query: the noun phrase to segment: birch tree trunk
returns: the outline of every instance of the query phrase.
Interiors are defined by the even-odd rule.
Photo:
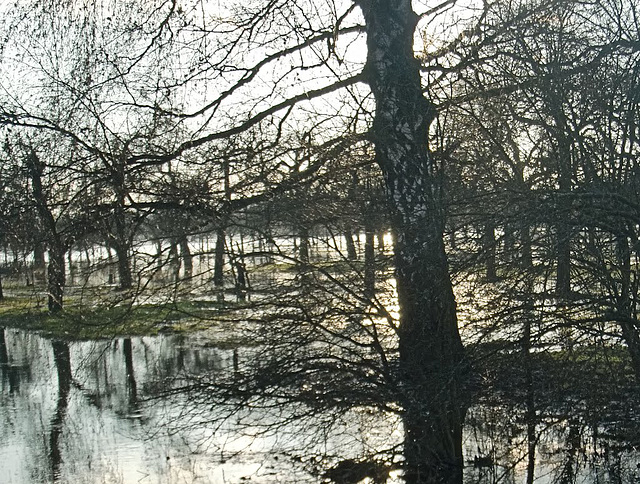
[[[462,396],[463,382],[468,372],[457,324],[456,307],[443,241],[444,217],[441,199],[441,182],[434,163],[428,152],[428,128],[434,117],[434,107],[423,95],[418,62],[413,54],[413,39],[418,17],[412,9],[410,0],[359,0],[365,18],[368,53],[365,75],[376,101],[373,131],[377,161],[383,173],[392,214],[392,228],[396,235],[395,258],[397,287],[400,310],[399,338],[400,374],[403,394],[399,397],[404,408],[406,473],[409,482],[462,482],[461,427],[466,409]]]

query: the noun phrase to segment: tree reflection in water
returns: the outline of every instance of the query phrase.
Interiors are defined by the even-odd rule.
[[[124,338],[123,343],[123,349],[125,360],[127,383],[127,387],[129,398],[129,412],[134,413],[138,408],[138,399],[137,384],[135,376],[133,360],[132,345],[131,338]]]
[[[35,369],[13,391],[3,384],[0,405],[0,431],[7,437],[0,444],[0,458],[14,466],[6,470],[13,482],[92,480],[119,474],[124,483],[148,476],[171,483],[205,478],[207,482],[325,482],[455,482],[484,484],[503,482],[617,482],[627,484],[637,482],[638,445],[637,400],[614,374],[607,376],[607,395],[592,381],[582,389],[570,388],[580,367],[563,366],[555,375],[550,362],[532,354],[529,369],[514,366],[514,358],[503,352],[488,362],[495,376],[467,407],[460,404],[458,417],[441,424],[447,413],[432,410],[433,393],[423,402],[419,433],[411,433],[399,396],[404,387],[396,382],[394,361],[385,361],[374,348],[320,344],[319,334],[300,324],[279,330],[277,344],[261,344],[275,335],[238,328],[235,334],[242,345],[226,346],[212,334],[154,338],[128,338],[114,342],[52,342],[11,330],[5,333],[3,375],[9,363],[30,360]],[[20,470],[20,459],[6,460],[20,443],[32,456],[42,454],[42,433],[37,429],[39,420],[46,423],[45,459]],[[438,461],[438,454],[426,446],[435,441],[436,449],[447,436],[447,445],[455,445],[461,460],[456,463]],[[534,376],[531,395],[517,381],[526,382],[528,372]],[[433,430],[435,424],[455,430],[448,436]],[[360,330],[352,325],[349,341],[358,341]],[[44,404],[33,401],[41,391]],[[291,342],[305,342],[292,351]],[[142,418],[131,419],[132,410]]]
[[[63,432],[64,426],[64,420],[67,413],[69,394],[71,386],[72,377],[71,362],[69,347],[67,343],[61,341],[53,340],[52,345],[55,364],[57,374],[58,390],[58,395],[56,409],[50,424],[49,445],[49,454],[51,465],[51,473],[53,482],[57,482],[61,476],[60,473],[60,468],[63,459],[60,447],[60,437]]]
[[[0,326],[0,364],[3,368],[8,364],[9,360],[8,359],[8,355],[5,336],[5,328]]]
[[[16,367],[10,363],[5,334],[5,328],[0,327],[0,366],[2,373],[2,384],[3,390],[6,384],[7,385],[10,393],[16,392],[19,388],[20,383],[19,374]]]
[[[456,483],[535,482],[553,475],[556,482],[575,482],[583,478],[609,479],[619,474],[610,465],[612,443],[618,431],[611,418],[596,410],[617,401],[628,401],[627,413],[637,400],[623,371],[619,372],[618,394],[610,392],[611,378],[581,387],[574,383],[585,380],[584,367],[579,364],[570,367],[544,355],[531,354],[525,342],[524,351],[489,351],[478,371],[485,377],[483,389],[476,395],[466,394],[443,376],[419,392],[408,382],[402,380],[387,335],[376,333],[363,317],[340,326],[309,324],[296,313],[279,314],[278,322],[260,327],[258,332],[244,334],[251,346],[234,350],[233,370],[199,375],[173,391],[183,391],[200,408],[211,406],[232,417],[237,430],[246,435],[281,435],[296,422],[310,435],[322,435],[325,445],[303,445],[302,439],[296,440],[297,447],[286,451],[311,474],[336,482],[354,483],[366,478],[371,482],[385,482],[390,475],[394,482],[427,483]],[[618,455],[626,462],[626,482],[632,482],[637,453],[631,443],[619,449]],[[359,441],[346,431],[344,421],[355,422],[363,413],[370,416],[369,422],[359,422]],[[204,418],[192,422],[192,428],[207,426],[211,422]],[[375,443],[366,439],[374,433],[380,438]],[[587,430],[592,432],[592,443],[584,437]],[[341,446],[340,437],[349,443]]]

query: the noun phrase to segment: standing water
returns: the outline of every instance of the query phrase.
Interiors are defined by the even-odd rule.
[[[309,412],[306,419],[289,419],[300,410],[274,398],[271,406],[254,406],[250,397],[232,407],[215,405],[215,395],[196,397],[185,388],[202,374],[210,378],[238,370],[250,349],[217,347],[203,333],[75,342],[49,340],[37,334],[13,329],[0,329],[0,483],[24,484],[42,482],[81,483],[149,483],[330,482],[403,482],[401,469],[402,424],[396,415],[359,409],[333,413]],[[605,434],[611,429],[586,426],[578,415],[551,416],[551,408],[538,410],[536,426],[526,425],[526,411],[496,401],[473,405],[467,413],[463,437],[464,483],[515,482],[599,482],[640,483],[640,454],[634,444]],[[383,473],[366,466],[358,458],[376,451],[389,453],[392,448],[399,455]],[[534,449],[535,459],[528,459],[527,449]]]

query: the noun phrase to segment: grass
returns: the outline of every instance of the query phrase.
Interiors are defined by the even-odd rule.
[[[226,307],[219,303],[210,301],[172,302],[134,305],[125,299],[118,301],[106,301],[93,305],[88,305],[72,298],[65,302],[65,310],[56,314],[49,313],[45,304],[41,299],[16,296],[4,298],[0,303],[0,326],[18,328],[42,332],[45,336],[75,340],[108,338],[119,336],[154,335],[159,333],[193,331],[211,326],[212,316]]]
[[[557,407],[579,401],[584,403],[588,408],[597,409],[607,405],[611,400],[623,401],[639,398],[638,385],[635,379],[628,350],[624,345],[585,345],[569,349],[558,349],[531,353],[528,366],[535,390],[535,399],[540,407]],[[489,346],[486,359],[479,360],[478,369],[485,377],[487,388],[515,401],[522,402],[526,399],[527,366],[521,351],[497,351]]]

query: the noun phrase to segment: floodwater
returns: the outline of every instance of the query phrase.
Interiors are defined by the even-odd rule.
[[[292,422],[267,432],[261,425],[278,416],[258,409],[219,409],[202,402],[191,402],[187,394],[167,395],[166,391],[198,375],[234,371],[242,357],[242,349],[223,349],[212,347],[207,337],[173,335],[85,342],[63,342],[46,339],[37,334],[4,328],[0,334],[1,375],[0,410],[0,483],[62,482],[67,483],[151,483],[318,482],[319,476],[313,474],[316,465],[302,458],[288,459],[295,452],[316,455],[343,446],[351,452],[362,450],[364,445],[376,445],[379,435],[364,436],[357,427],[364,417],[354,414],[349,421],[332,421],[331,425],[341,436],[337,444],[331,444],[330,431],[320,436],[311,428],[322,422]]]
[[[306,413],[306,418],[294,419],[289,415],[305,415],[300,409],[274,399],[273,405],[255,406],[249,397],[235,407],[217,405],[216,399],[183,391],[168,391],[186,386],[200,375],[212,376],[238,371],[251,348],[217,346],[206,333],[76,342],[53,341],[34,333],[7,328],[0,331],[0,484],[23,484],[45,482],[76,483],[228,483],[323,482],[324,471],[344,459],[355,459],[379,449],[401,449],[403,434],[401,421],[396,416],[360,409],[331,413]],[[615,482],[627,484],[640,482],[640,451],[634,444],[610,432],[617,422],[592,426],[565,411],[539,410],[536,425],[527,425],[525,409],[494,401],[491,405],[479,402],[468,410],[463,433],[464,483],[566,483]],[[403,482],[400,471],[392,469],[388,482]],[[528,459],[528,450],[533,450],[534,459]]]

